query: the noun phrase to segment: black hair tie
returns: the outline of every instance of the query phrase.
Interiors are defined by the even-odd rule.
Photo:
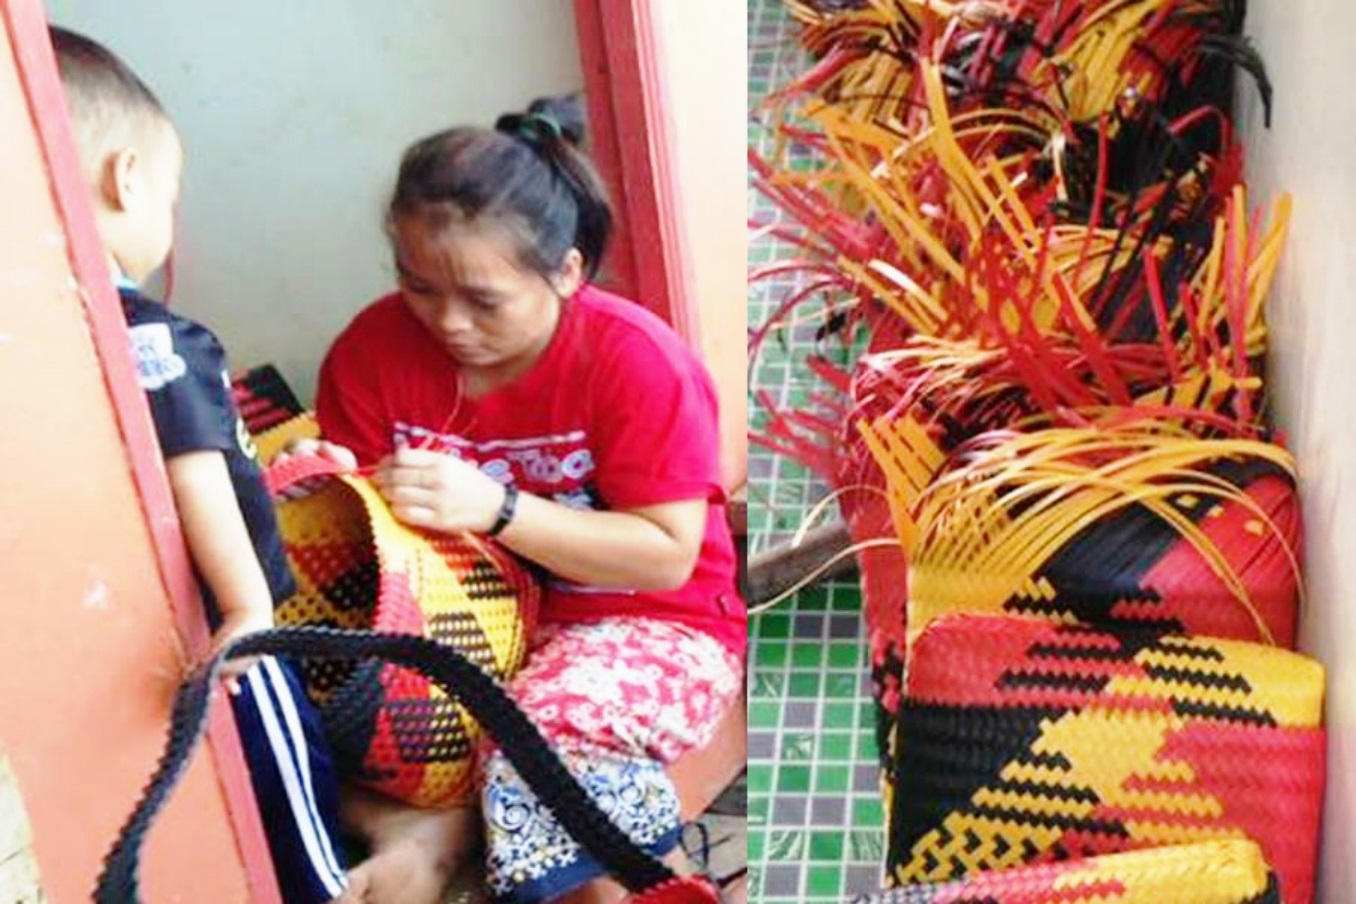
[[[540,147],[551,141],[558,142],[566,140],[565,132],[560,122],[553,117],[540,113],[527,113],[525,114],[506,114],[498,119],[495,126],[496,130],[516,137],[535,147]]]

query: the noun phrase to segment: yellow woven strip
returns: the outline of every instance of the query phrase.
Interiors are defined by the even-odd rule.
[[[1221,817],[1225,811],[1217,799],[1211,796],[1193,793],[1181,793],[1122,790],[1104,802],[1109,806],[1157,812],[1169,812],[1187,816],[1213,818]],[[1139,820],[1131,820],[1132,823],[1139,824]]]
[[[253,436],[261,465],[267,466],[286,445],[298,438],[319,438],[320,428],[312,413],[304,412],[284,422]]]
[[[1054,884],[1055,889],[1074,891],[1087,886],[1110,882],[1124,883],[1125,890],[1112,896],[1062,897],[1060,901],[1081,904],[1164,904],[1177,896],[1189,895],[1194,904],[1236,904],[1260,896],[1267,888],[1269,870],[1259,847],[1249,839],[1235,839],[1172,846],[1087,859],[1071,864],[1068,872],[1059,876]]]
[[[1246,456],[1269,461],[1293,474],[1293,459],[1279,447],[1247,440],[1198,440],[1167,423],[1119,430],[1053,429],[1018,436],[937,477],[909,509],[914,522],[907,543],[912,566],[910,616],[917,608],[919,629],[930,618],[949,610],[994,611],[1038,574],[1051,557],[1082,531],[1133,504],[1145,507],[1183,536],[1251,616],[1263,638],[1271,637],[1242,582],[1223,553],[1175,502],[1183,494],[1245,506],[1298,570],[1298,560],[1287,539],[1248,494],[1200,469],[1217,459]],[[891,488],[902,479],[899,468],[882,468]],[[1105,461],[1094,468],[1084,461]]]
[[[1159,681],[1137,691],[1153,696],[1170,696],[1175,699],[1249,707],[1269,713],[1281,727],[1314,728],[1321,724],[1325,676],[1324,667],[1317,661],[1291,651],[1241,642],[1200,638],[1178,641],[1181,647],[1212,650],[1223,656],[1223,662],[1213,662],[1196,657],[1176,656],[1158,649],[1147,649],[1136,656],[1136,663],[1181,669],[1186,668],[1199,673],[1241,678],[1249,684],[1246,692],[1233,692],[1177,682]],[[1108,688],[1108,692],[1119,692],[1124,678],[1117,678]]]
[[[1241,829],[1230,827],[1214,827],[1210,828],[1162,822],[1127,820],[1124,826],[1137,847],[1154,847],[1178,845],[1192,842],[1246,838],[1245,833]]]
[[[945,818],[942,826],[927,833],[913,847],[910,860],[895,867],[895,877],[898,884],[948,881],[975,871],[980,866],[965,846],[965,835],[969,831],[981,839],[982,850],[989,853],[982,866],[989,869],[1003,869],[1023,865],[1022,841],[1029,841],[1040,849],[1047,849],[1058,841],[1062,833],[1060,829],[1031,825],[1016,825],[1010,822],[952,813]],[[1003,839],[1007,850],[1001,854],[996,852],[999,839]],[[930,867],[928,862],[929,854],[934,862]]]

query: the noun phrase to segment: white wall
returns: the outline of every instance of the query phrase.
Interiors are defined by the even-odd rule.
[[[1255,202],[1287,190],[1294,198],[1293,226],[1271,302],[1273,385],[1280,420],[1300,461],[1306,532],[1307,608],[1303,616],[1302,644],[1328,668],[1329,785],[1326,801],[1322,900],[1335,904],[1351,900],[1356,888],[1356,756],[1356,316],[1356,97],[1350,89],[1356,70],[1350,39],[1356,32],[1356,6],[1348,0],[1257,0],[1249,5],[1249,30],[1265,59],[1275,87],[1275,108],[1271,131],[1263,131],[1255,90],[1244,85],[1241,115],[1250,152],[1249,171]]]
[[[269,361],[278,364],[306,402],[312,395],[316,368],[325,347],[360,306],[392,286],[387,249],[379,222],[400,153],[408,143],[438,128],[463,123],[489,124],[503,110],[520,108],[537,95],[579,90],[582,84],[571,0],[240,0],[227,4],[160,0],[47,0],[52,21],[86,32],[124,57],[156,91],[180,127],[188,152],[172,302],[217,330],[237,367]]]
[[[664,69],[664,87],[668,95],[680,215],[692,257],[693,288],[699,312],[700,347],[719,389],[727,470],[742,478],[747,460],[747,228],[746,224],[747,144],[747,16],[743,7],[728,0],[667,0],[654,4]]]

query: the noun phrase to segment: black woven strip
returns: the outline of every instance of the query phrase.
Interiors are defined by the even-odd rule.
[[[452,649],[421,637],[309,627],[277,629],[247,636],[234,643],[183,684],[174,702],[168,744],[148,785],[107,857],[94,897],[96,904],[134,904],[139,901],[138,871],[141,848],[149,828],[177,782],[205,728],[210,693],[224,660],[257,655],[282,655],[321,659],[379,658],[420,672],[463,703],[490,736],[494,737],[510,762],[543,802],[549,806],[565,830],[609,872],[635,893],[674,879],[673,872],[629,839],[579,786],[535,726],[489,675]]]
[[[1147,665],[1143,668],[1147,675],[1156,679],[1169,682],[1187,684],[1203,687],[1250,693],[1252,688],[1248,681],[1241,675],[1233,674],[1228,675],[1204,672],[1171,666]]]
[[[1073,769],[1072,763],[1062,753],[1043,753],[1034,751],[1017,756],[1013,762],[1024,765],[1069,771]]]
[[[1024,689],[1076,691],[1085,694],[1097,694],[1110,682],[1110,675],[1095,675],[1064,673],[1048,673],[1017,671],[1011,671],[1000,676],[995,685],[999,690]]]
[[[1049,659],[1097,662],[1123,662],[1134,658],[1121,648],[1110,648],[1091,644],[1080,646],[1075,646],[1047,643],[1036,643],[1026,650],[1027,655],[1033,659]]]
[[[1002,780],[1002,771],[1012,762],[1031,757],[1031,747],[1042,732],[1044,724],[1068,712],[1060,707],[952,706],[921,703],[907,699],[902,702],[897,727],[899,741],[889,773],[894,786],[889,823],[888,868],[893,869],[910,859],[912,850],[933,828],[943,825],[949,814],[969,812],[975,792]]]
[[[1129,838],[1128,829],[1118,821],[1081,817],[1057,813],[1039,813],[1007,807],[978,806],[969,807],[967,814],[978,818],[989,819],[1016,825],[1057,827],[1063,830],[1124,840]]]
[[[1214,662],[1223,662],[1225,658],[1223,653],[1217,648],[1193,644],[1187,637],[1169,635],[1161,638],[1154,644],[1157,648],[1178,657],[1192,658]]]
[[[1276,727],[1276,721],[1270,713],[1251,708],[1238,707],[1179,699],[1173,699],[1172,704],[1173,711],[1180,715],[1272,727]]]
[[[1244,904],[1282,904],[1282,898],[1280,892],[1278,879],[1275,873],[1268,873],[1268,884],[1266,889],[1261,895],[1249,900]]]
[[[1100,803],[1100,799],[1092,789],[1075,786],[1065,786],[1033,781],[1000,780],[991,786],[995,793],[1009,793],[1029,798],[1054,800],[1095,805]]]

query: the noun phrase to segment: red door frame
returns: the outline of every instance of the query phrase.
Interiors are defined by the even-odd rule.
[[[672,150],[673,129],[667,110],[662,45],[651,0],[573,0],[592,136],[591,153],[611,190],[619,222],[607,265],[612,287],[658,314],[695,348],[699,341],[698,308],[692,293],[691,252],[679,219],[680,196]]]
[[[41,0],[0,0],[0,15],[8,31],[37,137],[50,173],[53,198],[67,239],[72,272],[79,285],[88,323],[149,531],[183,648],[195,658],[208,648],[210,635],[205,612],[162,464],[147,404],[135,372],[127,330],[97,232],[66,109]],[[228,706],[213,706],[207,736],[254,900],[263,904],[283,904],[233,718]]]

